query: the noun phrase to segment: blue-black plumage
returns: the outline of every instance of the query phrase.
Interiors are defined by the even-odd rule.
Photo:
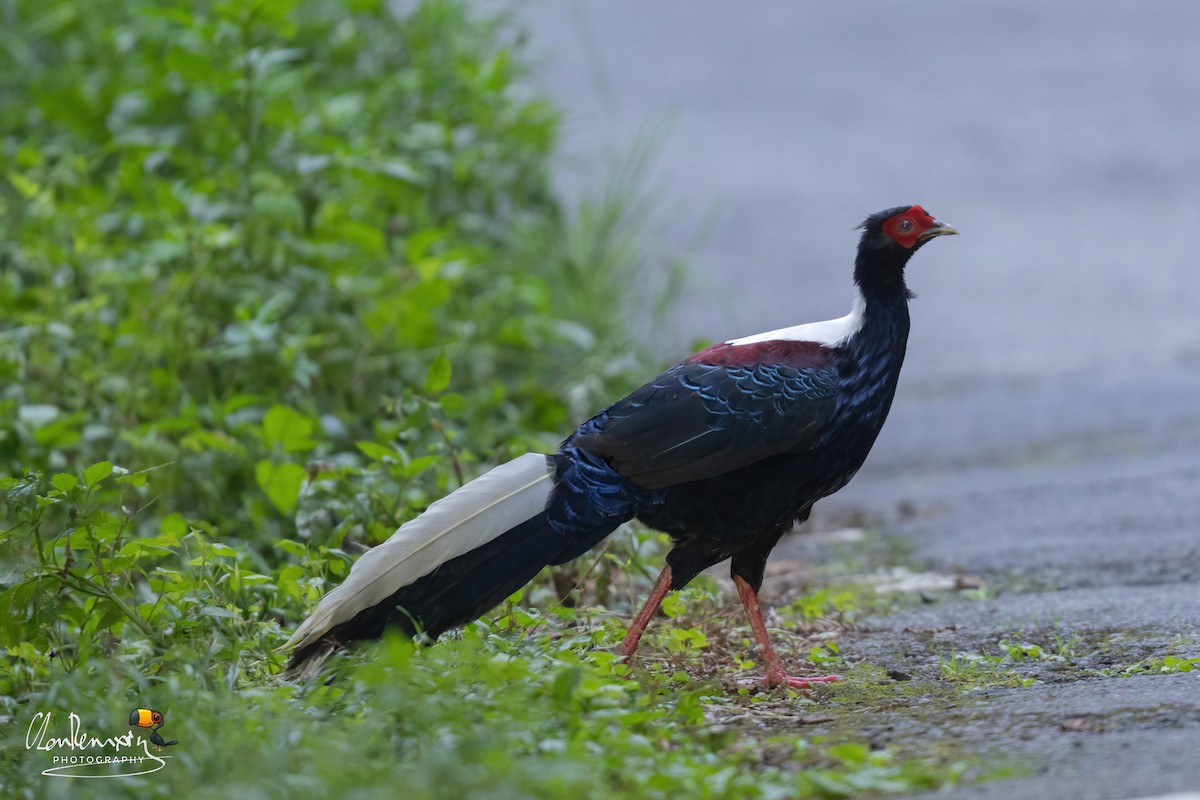
[[[620,647],[632,657],[642,631],[668,590],[682,588],[703,569],[727,559],[764,657],[767,685],[803,686],[820,679],[786,677],[771,648],[757,602],[767,556],[785,531],[807,518],[814,503],[844,486],[861,467],[886,419],[897,385],[910,325],[904,268],[915,251],[934,236],[957,233],[914,205],[875,213],[863,223],[854,272],[857,300],[848,316],[724,342],[697,353],[582,424],[552,456],[527,455],[499,467],[443,499],[359,560],[342,586],[329,593],[291,638],[294,669],[347,641],[378,637],[387,625],[434,636],[479,617],[549,565],[563,563],[592,549],[622,523],[634,517],[672,536],[673,546],[657,586]]]

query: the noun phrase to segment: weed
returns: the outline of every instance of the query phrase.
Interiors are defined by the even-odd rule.
[[[1038,680],[1019,673],[1011,667],[1036,663],[1055,662],[1065,662],[1075,658],[1075,649],[1080,639],[1074,636],[1066,639],[1056,635],[1054,648],[1049,650],[1035,643],[1007,638],[1000,639],[997,643],[998,653],[994,655],[952,652],[949,657],[939,655],[940,673],[945,680],[974,684],[980,686],[995,685],[1028,686],[1035,684]]]
[[[1200,657],[1192,658],[1185,658],[1172,655],[1168,655],[1160,657],[1148,659],[1126,667],[1117,674],[1123,677],[1145,674],[1173,674],[1190,672],[1195,668],[1200,667]]]

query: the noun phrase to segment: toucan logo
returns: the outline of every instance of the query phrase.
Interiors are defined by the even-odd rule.
[[[172,746],[178,744],[178,740],[165,741],[159,732],[165,722],[163,714],[157,710],[140,708],[132,710],[129,719],[129,723],[138,727],[151,729],[150,739],[152,743],[160,747]]]

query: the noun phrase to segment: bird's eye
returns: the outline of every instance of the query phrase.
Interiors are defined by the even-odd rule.
[[[900,221],[898,226],[900,231],[903,233],[907,233],[911,231],[913,227],[913,222],[909,219],[905,218]]]

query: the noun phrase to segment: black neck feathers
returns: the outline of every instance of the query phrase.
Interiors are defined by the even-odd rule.
[[[906,301],[912,297],[905,283],[905,268],[908,261],[919,246],[910,249],[899,246],[880,234],[864,231],[856,259],[854,281],[868,300],[875,298],[886,301],[896,299]]]

